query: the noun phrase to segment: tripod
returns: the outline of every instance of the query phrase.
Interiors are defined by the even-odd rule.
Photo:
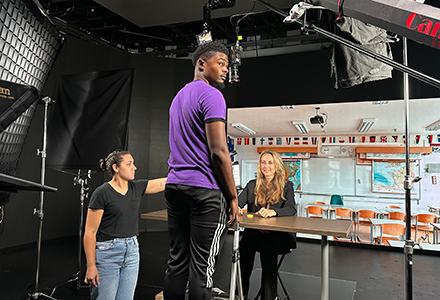
[[[43,209],[44,199],[44,191],[40,191],[40,201],[38,209],[34,208],[34,215],[37,215],[39,222],[39,228],[37,244],[37,263],[35,283],[35,287],[34,292],[28,294],[28,299],[36,299],[43,298],[53,300],[57,300],[57,299],[38,291],[39,287],[39,276],[40,264],[41,250],[42,230],[44,215]],[[43,149],[41,150],[37,149],[37,155],[41,155],[42,160],[41,167],[41,183],[43,186],[45,182],[46,158],[47,130],[47,113],[49,104],[53,103],[50,97],[45,96],[42,100],[44,103],[44,119],[43,142]]]
[[[78,270],[70,279],[63,283],[53,288],[53,289],[50,295],[53,296],[55,292],[59,287],[76,281],[77,282],[76,286],[78,290],[81,288],[88,288],[88,285],[81,285],[82,273],[82,237],[84,222],[84,202],[88,197],[88,193],[89,187],[87,186],[87,182],[91,177],[92,171],[88,169],[87,173],[82,173],[79,169],[77,174],[71,173],[64,171],[62,172],[69,174],[74,175],[73,186],[80,185],[80,214],[79,219],[78,242]]]

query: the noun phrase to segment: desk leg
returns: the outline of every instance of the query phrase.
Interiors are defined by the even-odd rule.
[[[235,293],[236,285],[238,290],[239,300],[243,300],[243,293],[241,281],[241,274],[239,262],[239,224],[237,223],[234,227],[234,234],[232,254],[232,264],[231,273],[230,290],[230,294],[229,299],[231,300],[235,300]]]
[[[439,243],[438,236],[439,231],[435,226],[433,229],[433,244],[437,244]]]
[[[329,248],[328,237],[326,236],[322,236],[321,247],[321,300],[329,300]]]

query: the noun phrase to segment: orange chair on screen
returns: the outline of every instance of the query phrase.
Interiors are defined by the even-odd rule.
[[[405,225],[401,224],[396,224],[390,223],[388,224],[383,224],[381,225],[382,229],[382,234],[377,238],[379,239],[381,244],[387,243],[385,244],[390,245],[387,240],[390,240],[403,241],[405,237]]]
[[[336,219],[341,220],[352,220],[352,215],[353,211],[351,209],[343,208],[337,208],[336,210],[335,208],[335,213]],[[350,237],[349,239],[337,237],[334,237],[335,240],[341,240],[345,241],[350,240],[348,241],[353,241],[353,227],[351,230]]]
[[[401,209],[401,207],[396,205],[389,205],[385,207],[388,208],[392,208],[397,209]]]
[[[376,218],[376,212],[372,210],[359,210],[357,213],[358,220],[357,218],[356,223],[356,228],[357,234],[356,236],[358,241],[363,242],[372,242],[370,241],[364,241],[360,239],[360,227],[363,226],[368,226],[368,228],[371,228],[371,221],[368,219],[372,218]]]
[[[312,203],[315,204],[324,204],[325,206],[326,203],[322,201],[316,201]]]
[[[322,212],[323,211],[322,207],[314,206],[308,206],[307,209],[307,217],[314,218],[321,218],[323,217]]]
[[[427,240],[429,244],[429,236],[430,232],[433,232],[433,227],[428,223],[435,223],[437,218],[435,215],[431,214],[417,214],[416,216],[415,231],[415,237],[414,239],[417,243],[417,233],[419,230],[425,232],[425,235],[421,237]]]
[[[390,212],[389,215],[389,219],[396,220],[400,220],[405,221],[406,219],[406,214],[403,212]]]

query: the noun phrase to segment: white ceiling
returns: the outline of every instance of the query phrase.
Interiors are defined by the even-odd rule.
[[[132,0],[128,1],[114,0],[94,0],[98,3],[117,14],[132,22],[140,27],[145,27],[169,24],[175,24],[179,23],[203,20],[203,5],[208,3],[208,0],[162,0],[158,1]],[[223,17],[228,17],[234,14],[250,12],[254,4],[252,0],[236,0],[236,5],[231,8],[213,10],[211,14],[212,19]],[[290,10],[290,8],[301,0],[271,0],[270,4],[280,9]],[[267,10],[262,5],[256,4],[254,11]]]
[[[296,106],[292,109],[282,109],[278,106],[274,107],[242,108],[228,109],[227,130],[229,136],[236,137],[250,137],[250,136],[232,127],[232,123],[242,123],[255,131],[257,137],[286,136],[315,136],[332,135],[336,136],[361,135],[357,130],[362,118],[376,118],[374,126],[364,135],[390,135],[394,133],[402,135],[405,131],[405,104],[403,100],[396,100],[384,105],[378,105],[371,102],[362,102],[304,105]],[[425,131],[425,127],[440,119],[440,99],[422,99],[418,100],[410,100],[409,108],[410,112],[409,116],[410,134],[435,134],[431,132]],[[326,113],[328,117],[327,125],[323,128],[318,124],[310,124],[309,119],[316,114],[316,107],[320,107],[320,114]],[[293,125],[292,121],[304,120],[310,134],[301,135]],[[440,130],[434,133],[440,134]]]

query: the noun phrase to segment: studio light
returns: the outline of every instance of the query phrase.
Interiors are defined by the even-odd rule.
[[[375,122],[375,118],[365,118],[367,119],[362,119],[362,121],[358,129],[358,132],[364,133],[368,131],[374,124]]]
[[[305,121],[301,120],[297,121],[292,121],[292,123],[301,134],[307,134],[308,132],[308,130],[306,126],[305,125]]]
[[[255,135],[256,133],[256,132],[248,127],[241,123],[233,123],[232,126],[237,129],[249,135]]]
[[[425,131],[435,131],[440,130],[440,120],[437,120],[437,121],[425,127]]]
[[[211,11],[212,10],[223,8],[229,8],[235,6],[236,2],[235,0],[209,0],[208,3],[208,7]]]

